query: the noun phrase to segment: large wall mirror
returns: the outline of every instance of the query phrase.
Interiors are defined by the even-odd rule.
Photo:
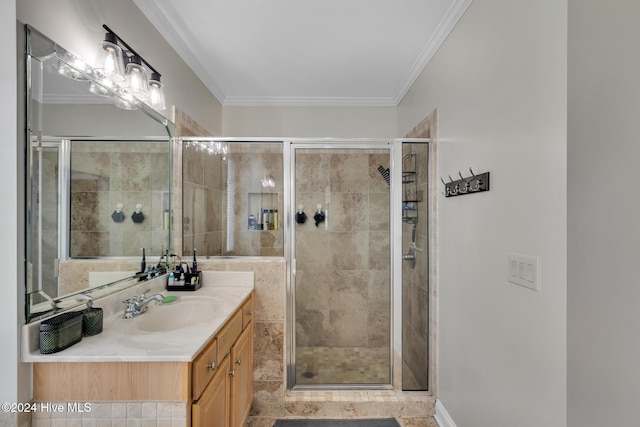
[[[141,264],[144,247],[147,265],[158,264],[161,256],[171,249],[171,142],[173,125],[163,116],[139,101],[129,102],[116,91],[103,85],[89,67],[83,65],[71,54],[27,24],[25,28],[26,56],[26,189],[26,317],[29,322],[77,305],[77,294],[83,293],[98,297],[137,283],[145,278]]]

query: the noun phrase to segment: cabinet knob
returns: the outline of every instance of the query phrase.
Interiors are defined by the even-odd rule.
[[[232,369],[229,373],[230,376],[235,377],[235,372],[236,374],[235,368],[233,371]]]
[[[239,358],[235,361],[236,365],[241,365],[241,358]]]
[[[207,365],[207,368],[211,370],[211,371],[215,370],[217,366],[217,362],[215,361],[213,361]]]

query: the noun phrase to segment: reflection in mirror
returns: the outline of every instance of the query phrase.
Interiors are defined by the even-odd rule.
[[[136,100],[128,109],[117,108],[114,100],[121,100],[118,93],[103,86],[101,91],[89,90],[98,83],[89,66],[80,65],[71,54],[29,26],[26,27],[27,140],[31,142],[27,160],[27,239],[26,250],[27,274],[27,322],[80,304],[73,298],[76,293],[89,293],[95,298],[132,285],[148,275],[140,274],[142,254],[141,248],[145,248],[148,266],[158,265],[161,256],[170,250],[171,198],[170,189],[172,124],[158,113]]]
[[[140,256],[140,247],[145,247],[148,253],[162,254],[167,249],[168,235],[169,192],[167,175],[169,162],[166,142],[146,141],[71,141],[71,151],[69,251],[70,257]]]

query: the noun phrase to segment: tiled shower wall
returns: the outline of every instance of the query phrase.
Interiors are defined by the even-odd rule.
[[[169,147],[167,142],[89,142],[73,141],[72,146],[71,165],[70,256],[140,256],[143,246],[149,254],[158,255],[167,248],[168,230],[165,226],[164,212],[169,209]],[[116,222],[112,217],[118,203],[123,205],[124,221]],[[132,218],[138,204],[142,205],[143,222],[135,223]]]
[[[184,253],[189,254],[195,247],[200,255],[217,256],[284,256],[283,238],[283,166],[282,143],[232,143],[227,145],[228,152],[224,155],[208,152],[206,142],[199,145],[187,142],[183,146],[184,193],[183,200]],[[259,223],[260,212],[265,209],[278,209],[279,217],[277,230],[248,230],[248,215],[253,214]]]
[[[193,248],[197,249],[199,255],[206,256],[222,256],[222,243],[224,239],[223,216],[224,181],[222,171],[222,156],[217,154],[210,154],[197,148],[193,144],[185,143],[182,150],[183,160],[183,192],[182,197],[183,219],[183,255],[192,254]]]
[[[389,300],[390,296],[389,243],[389,191],[387,183],[377,170],[378,166],[389,167],[389,151],[377,150],[355,150],[297,149],[296,154],[296,204],[304,205],[308,218],[305,224],[296,224],[296,346],[301,347],[388,347],[390,334]],[[317,203],[328,211],[326,222],[316,226],[313,218]]]

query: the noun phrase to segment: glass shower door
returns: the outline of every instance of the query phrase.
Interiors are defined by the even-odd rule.
[[[419,391],[428,390],[429,304],[428,222],[428,176],[427,172],[429,149],[428,143],[405,143],[402,146],[402,278],[402,390]]]
[[[31,181],[33,185],[29,193],[30,197],[29,203],[30,221],[34,224],[32,234],[28,240],[28,250],[36,268],[29,268],[28,275],[29,279],[27,291],[34,305],[51,299],[49,295],[58,296],[58,273],[57,268],[65,236],[61,224],[66,213],[65,207],[64,190],[66,184],[64,177],[63,158],[67,152],[67,141],[47,141],[40,143],[35,139],[31,144],[32,177]]]
[[[388,145],[362,147],[338,145],[318,147],[311,144],[299,144],[292,147],[292,168],[294,172],[292,205],[294,213],[293,244],[294,271],[293,278],[295,333],[294,356],[295,386],[364,386],[387,385],[391,383],[391,328],[390,201],[389,184],[390,150]]]

